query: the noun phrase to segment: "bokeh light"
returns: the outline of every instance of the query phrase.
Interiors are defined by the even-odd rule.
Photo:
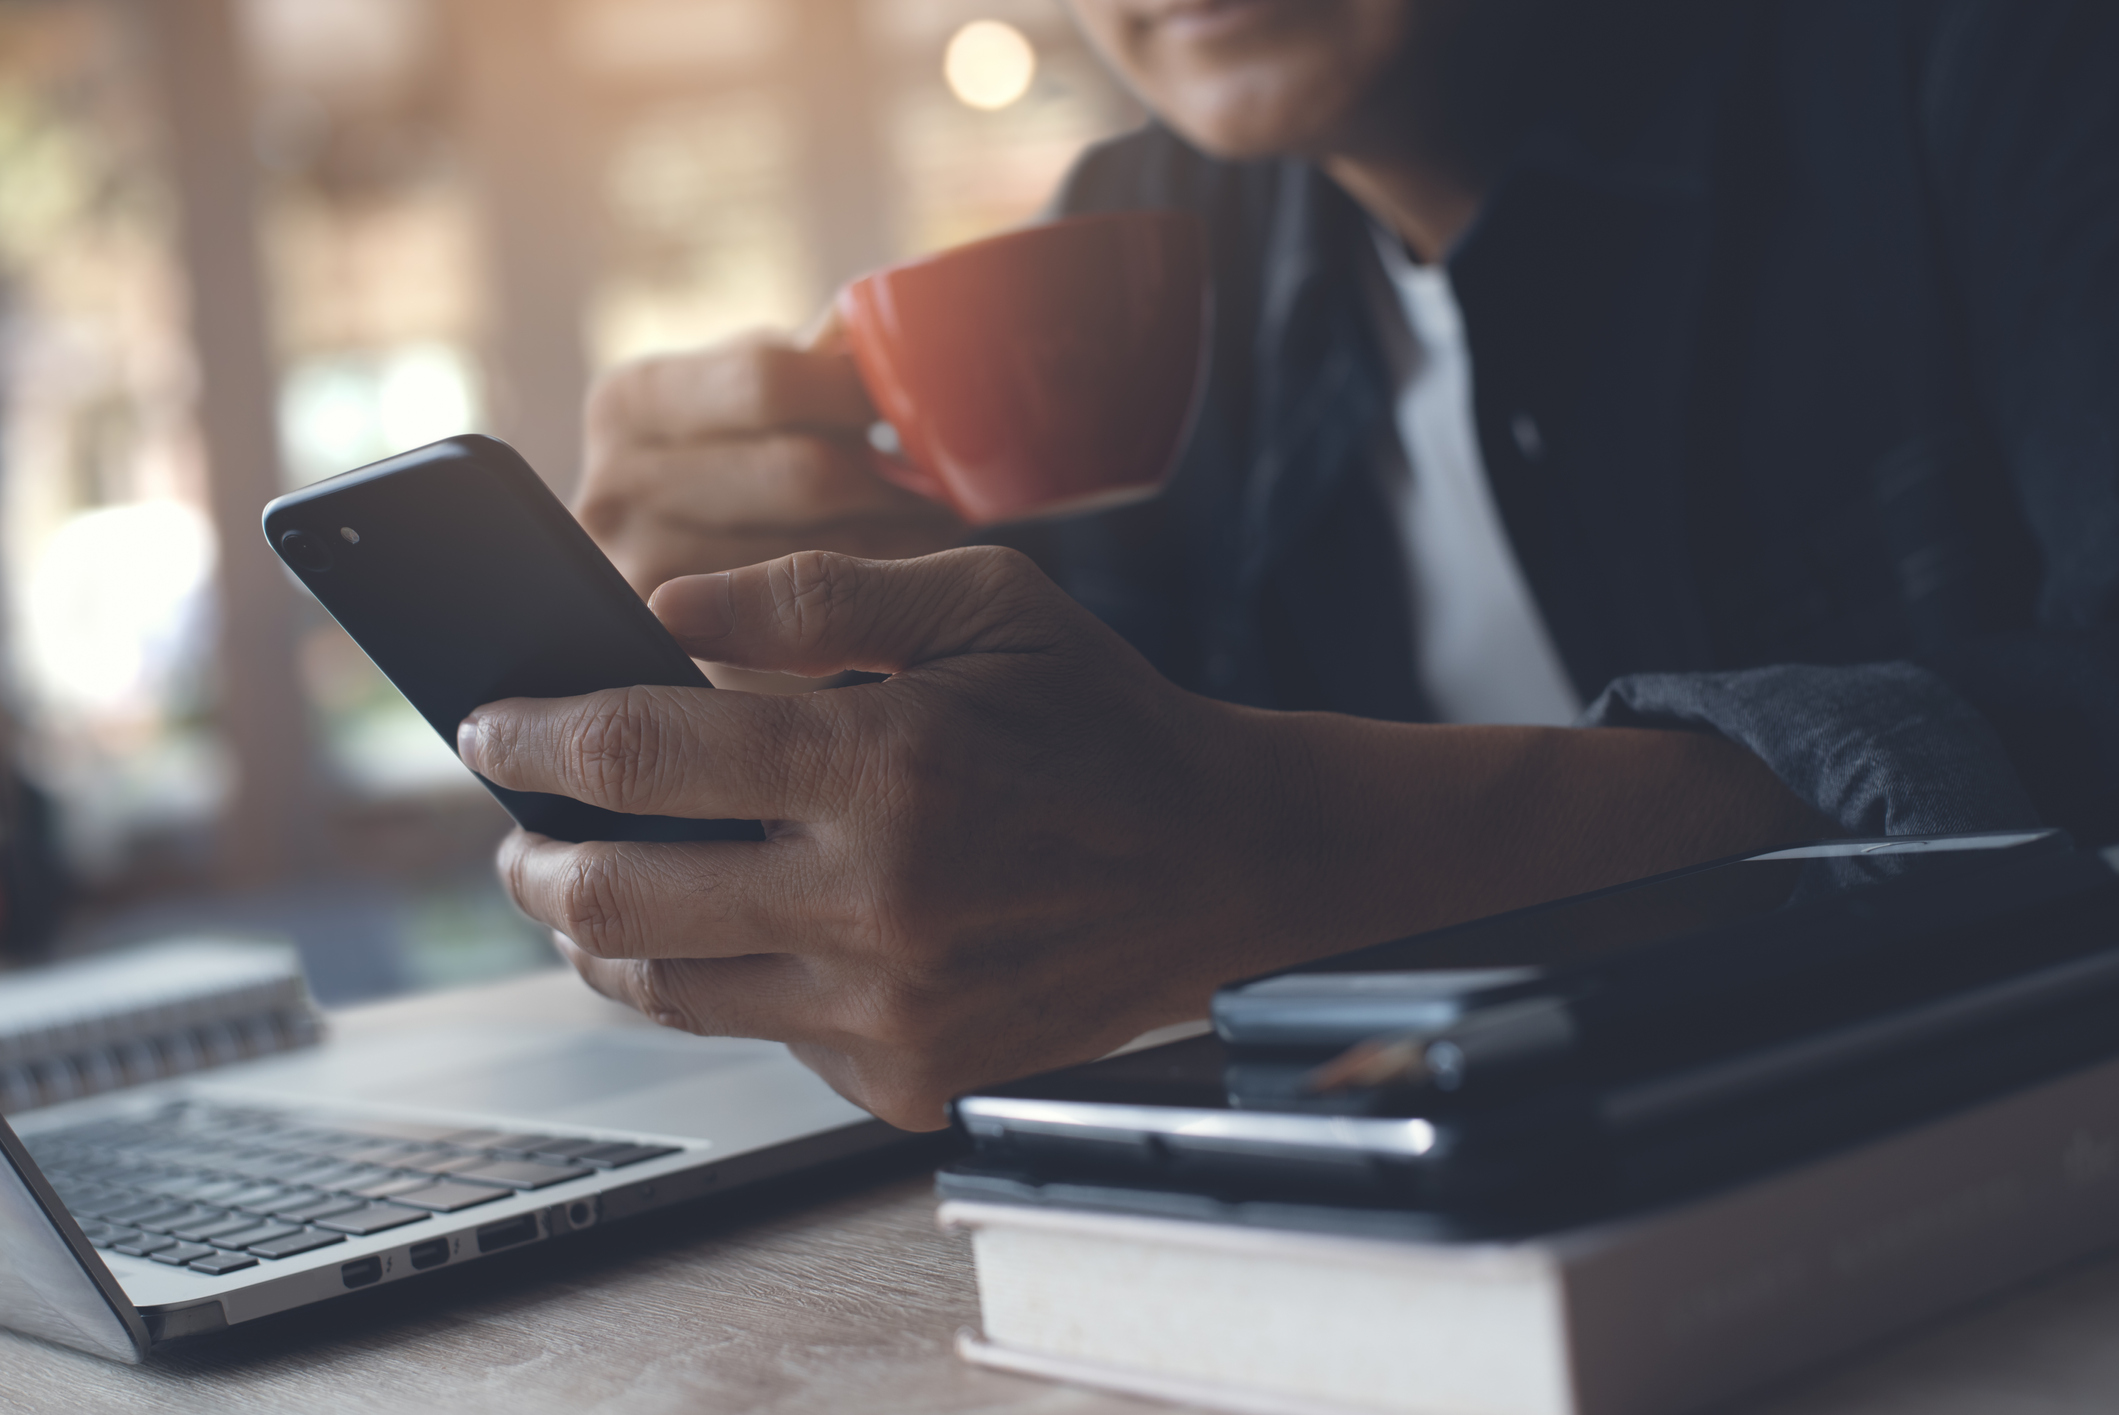
[[[968,107],[988,111],[1003,109],[1018,101],[1028,90],[1036,73],[1037,59],[1034,48],[1022,32],[1010,24],[994,20],[977,20],[960,27],[948,43],[944,60],[944,75],[953,94]]]
[[[25,587],[22,655],[31,689],[62,712],[113,715],[134,721],[171,708],[187,673],[195,673],[209,629],[208,591],[215,558],[213,530],[203,513],[189,504],[163,499],[88,510],[68,518],[50,536]]]

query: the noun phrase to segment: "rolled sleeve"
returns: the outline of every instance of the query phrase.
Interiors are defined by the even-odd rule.
[[[1853,836],[1932,834],[2035,827],[2041,820],[1999,737],[1983,717],[1936,674],[1908,662],[1842,667],[1788,665],[1727,672],[1630,675],[1614,681],[1586,711],[1579,726],[1679,729],[1714,732],[1756,754],[1794,793]]]

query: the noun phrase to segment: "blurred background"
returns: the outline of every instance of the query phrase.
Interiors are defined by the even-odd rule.
[[[564,496],[578,474],[581,392],[600,367],[759,326],[798,326],[852,273],[1031,219],[1081,146],[1140,119],[1073,30],[1059,0],[0,0],[0,749],[0,960],[18,962],[199,929],[293,940],[321,1001],[338,1003],[549,966],[550,949],[497,891],[489,856],[507,821],[367,660],[275,564],[256,530],[261,503],[280,491],[463,430],[513,441]]]

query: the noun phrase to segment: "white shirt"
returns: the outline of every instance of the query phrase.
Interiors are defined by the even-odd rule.
[[[1515,557],[1489,487],[1475,421],[1471,362],[1461,314],[1445,267],[1415,265],[1396,237],[1374,230],[1387,288],[1376,293],[1380,340],[1398,392],[1395,409],[1398,438],[1378,459],[1378,476],[1400,536],[1408,576],[1416,674],[1439,721],[1567,726],[1582,708]]]

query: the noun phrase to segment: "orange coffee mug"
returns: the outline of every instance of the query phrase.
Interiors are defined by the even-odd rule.
[[[942,503],[973,525],[1104,508],[1153,495],[1172,472],[1203,391],[1210,312],[1205,234],[1199,219],[1189,213],[1160,211],[1085,215],[1005,234],[860,277],[840,293],[838,307],[863,383],[897,437],[899,452],[877,454],[878,471],[889,480]]]

